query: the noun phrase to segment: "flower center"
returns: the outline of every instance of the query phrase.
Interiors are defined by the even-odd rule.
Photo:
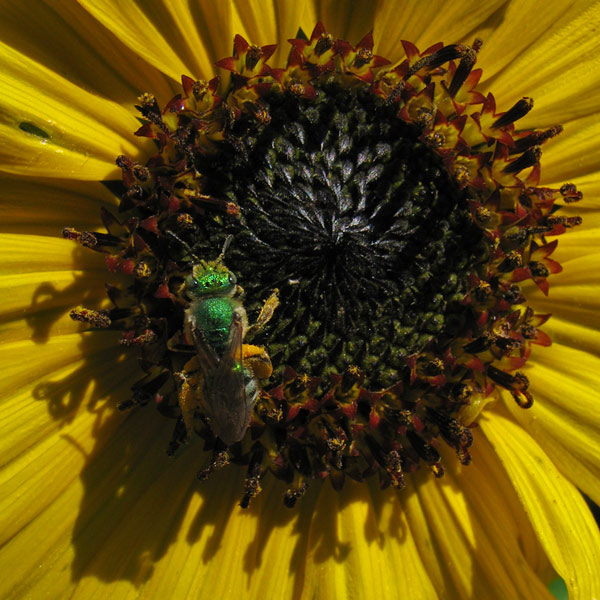
[[[204,255],[221,246],[225,231],[234,233],[235,242],[228,252],[227,263],[243,283],[248,311],[255,312],[272,288],[279,288],[281,303],[276,316],[253,341],[268,345],[270,357],[277,366],[270,382],[281,382],[286,365],[309,375],[323,377],[355,365],[366,373],[365,383],[375,390],[389,387],[406,376],[406,358],[433,344],[444,347],[469,318],[470,309],[461,303],[468,288],[468,273],[487,256],[482,229],[473,223],[465,192],[449,177],[440,157],[420,139],[421,129],[396,117],[397,109],[363,88],[351,89],[334,81],[318,86],[316,99],[301,98],[291,92],[273,93],[262,99],[271,120],[265,126],[252,114],[243,115],[232,128],[229,139],[216,155],[195,156],[195,167],[206,176],[204,193],[233,201],[240,207],[239,219],[206,223],[186,237]]]
[[[513,124],[533,107],[525,97],[504,113],[497,113],[494,99],[475,90],[482,71],[473,69],[480,41],[471,46],[437,44],[423,52],[403,41],[406,59],[395,67],[374,53],[370,34],[355,46],[331,38],[320,23],[309,38],[294,39],[285,70],[267,65],[275,46],[254,47],[236,35],[233,56],[216,63],[231,72],[230,86],[219,96],[219,79],[203,82],[182,77],[184,94],[174,97],[162,111],[152,95],[141,96],[139,109],[147,122],[136,134],[154,139],[159,151],[143,165],[119,156],[125,187],[120,206],[122,221],[103,211],[106,234],[65,229],[64,236],[106,254],[108,268],[130,276],[129,286],[108,289],[115,308],[108,311],[74,310],[71,317],[98,326],[123,330],[122,345],[141,348],[145,375],[121,409],[154,401],[163,414],[178,419],[169,452],[194,435],[203,437],[212,456],[200,479],[231,462],[249,466],[241,506],[247,507],[268,471],[286,483],[284,502],[291,507],[312,481],[328,477],[337,490],[347,476],[360,481],[377,473],[382,486],[403,487],[405,474],[427,465],[436,477],[444,474],[438,447],[442,442],[453,448],[462,464],[470,463],[471,426],[485,405],[505,391],[524,409],[534,402],[523,369],[534,344],[548,346],[551,340],[539,329],[549,315],[538,315],[528,305],[518,283],[530,279],[547,295],[549,277],[562,269],[551,257],[558,241],[547,242],[582,221],[556,213],[561,205],[582,199],[572,183],[555,190],[539,187],[541,145],[562,130],[518,131]]]

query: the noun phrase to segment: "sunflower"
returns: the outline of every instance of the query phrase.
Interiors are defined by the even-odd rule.
[[[118,3],[113,1],[46,4],[42,0],[4,8],[0,25],[2,172],[2,496],[2,597],[44,596],[342,598],[551,598],[547,583],[561,576],[572,598],[600,598],[598,530],[579,490],[600,504],[598,254],[600,180],[597,173],[598,37],[600,7],[593,2],[549,3],[542,10],[515,2],[277,2]],[[271,196],[255,188],[309,160],[290,140],[323,133],[336,129],[336,151],[356,143],[352,189],[378,184],[378,198],[404,189],[403,226],[385,203],[366,204],[346,222],[344,209],[333,220],[352,241],[345,249],[352,266],[301,260],[305,238],[288,233],[259,252],[252,238],[269,239],[290,219],[312,232],[324,213],[307,217],[306,198]],[[242,274],[247,312],[261,327],[239,327],[243,386],[256,397],[253,415],[242,414],[242,430],[218,430],[219,415],[185,409],[197,401],[198,359],[174,350],[189,332],[191,283],[199,266],[212,273]],[[395,354],[387,347],[376,361],[360,350],[366,318],[383,344],[399,305],[387,300],[409,290],[428,309],[393,325]],[[393,243],[409,249],[412,266],[439,259],[438,272],[457,272],[449,285],[419,287],[426,271],[402,270],[402,289],[389,287],[388,274],[399,267],[387,250]],[[281,266],[272,247],[285,242],[297,247],[290,263],[302,276],[273,291]],[[321,340],[342,330],[361,332],[337,354],[311,334],[315,323],[333,323]],[[344,180],[343,159],[322,152],[299,187],[316,207],[309,184],[329,160]],[[182,192],[156,213],[148,212],[148,199],[162,185]],[[327,322],[328,278],[334,276],[341,309]],[[291,432],[300,450],[277,456],[278,440]],[[412,232],[427,233],[440,232],[413,252]],[[397,178],[384,165],[401,155],[404,176]],[[453,201],[430,214],[427,204],[447,195]],[[150,298],[138,282],[160,277]],[[201,185],[188,173],[190,163],[209,180]],[[388,445],[390,430],[401,436],[405,446]],[[163,414],[179,416],[174,432]],[[256,360],[273,365],[261,377]],[[135,212],[135,227],[118,213]],[[185,168],[174,168],[173,156],[184,157]],[[345,280],[342,271],[369,275]],[[151,400],[159,410],[138,408]],[[311,248],[324,242],[309,235]]]

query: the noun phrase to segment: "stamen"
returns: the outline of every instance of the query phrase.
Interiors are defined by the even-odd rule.
[[[103,311],[99,311],[83,308],[79,308],[71,311],[69,316],[74,320],[82,322],[86,322],[97,328],[108,328],[111,324],[111,320],[107,312]]]
[[[524,169],[536,165],[539,161],[542,154],[540,146],[536,146],[527,150],[518,158],[506,166],[503,170],[504,173],[510,174],[514,174],[518,173]]]
[[[239,504],[245,509],[261,490],[263,477],[274,476],[285,482],[284,505],[293,507],[314,480],[329,479],[334,489],[341,489],[348,477],[358,482],[376,475],[381,487],[403,488],[411,472],[423,467],[439,478],[444,474],[439,445],[451,447],[462,465],[470,464],[473,441],[471,430],[481,410],[505,389],[524,410],[534,403],[522,367],[535,347],[552,343],[542,327],[548,315],[535,315],[518,283],[530,279],[547,295],[550,277],[561,270],[545,237],[562,235],[582,222],[580,217],[560,214],[558,203],[576,202],[583,196],[572,183],[556,189],[539,188],[541,146],[563,130],[559,125],[542,131],[520,130],[515,124],[533,108],[532,100],[524,97],[505,113],[497,112],[494,96],[476,91],[481,71],[473,71],[481,43],[432,46],[424,55],[410,42],[403,42],[407,59],[395,65],[373,53],[373,37],[368,33],[356,46],[334,38],[318,23],[309,39],[293,39],[286,69],[269,65],[276,46],[254,46],[236,35],[233,54],[216,64],[230,73],[231,83],[222,94],[218,77],[207,83],[182,76],[182,92],[161,107],[153,94],[141,95],[138,108],[145,122],[135,134],[154,140],[157,153],[144,164],[118,156],[124,187],[118,217],[103,209],[104,234],[64,228],[63,237],[105,254],[108,271],[119,274],[119,285],[106,285],[111,310],[75,309],[70,316],[94,327],[121,330],[120,346],[138,351],[145,374],[120,410],[150,404],[175,423],[168,453],[173,454],[197,434],[211,454],[197,478],[205,479],[230,463],[248,466]]]
[[[493,123],[492,127],[497,129],[500,128],[505,127],[524,117],[533,107],[533,99],[525,97],[520,100],[510,109],[501,116]]]

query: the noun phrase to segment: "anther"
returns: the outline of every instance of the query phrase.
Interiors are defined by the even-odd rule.
[[[192,92],[196,100],[201,100],[209,90],[209,86],[207,80],[196,80],[193,84],[192,88]]]
[[[314,51],[317,56],[320,56],[329,50],[333,45],[333,37],[329,34],[322,34],[320,38],[315,46],[315,50]]]
[[[305,91],[305,86],[300,82],[296,80],[295,80],[290,83],[288,88],[291,93],[296,96],[300,97],[304,96],[306,89]]]
[[[525,116],[533,107],[533,101],[530,97],[525,97],[516,102],[514,106],[498,118],[492,125],[493,128],[498,128],[505,127]]]
[[[94,327],[103,328],[108,328],[111,324],[111,319],[106,311],[99,311],[83,308],[71,310],[69,315],[71,319],[82,322],[86,322],[90,324]]]
[[[159,338],[154,331],[148,328],[144,333],[138,336],[128,335],[124,334],[122,338],[119,341],[120,345],[127,347],[141,346],[155,342]]]
[[[240,211],[239,206],[233,202],[228,200],[217,198],[204,194],[189,195],[188,198],[195,205],[225,213],[232,216],[237,216]]]
[[[531,261],[528,266],[530,270],[533,277],[537,277],[546,278],[548,277],[550,273],[548,268],[542,263],[537,261]]]
[[[563,132],[563,126],[558,125],[550,128],[544,131],[536,131],[525,137],[515,140],[514,146],[509,149],[509,155],[519,154],[534,146],[539,145]]]
[[[402,468],[402,460],[397,450],[392,450],[385,455],[384,466],[387,472],[391,477],[391,482],[392,486],[398,489],[402,489],[406,486]]]
[[[516,305],[521,304],[525,302],[525,297],[518,286],[519,285],[513,284],[509,288],[504,294],[504,299],[511,305]]]
[[[565,202],[569,203],[578,201],[582,199],[583,195],[582,193],[578,191],[575,185],[571,183],[568,183],[563,185],[560,189],[560,193],[563,197]]]
[[[369,49],[365,48],[361,48],[358,52],[354,61],[354,67],[359,68],[369,63],[373,58],[373,53]]]
[[[418,61],[408,70],[403,79],[407,80],[423,68],[434,69],[451,60],[461,57],[471,49],[466,46],[459,44],[452,44],[443,47],[439,50],[430,55],[423,57]]]
[[[252,499],[256,497],[262,490],[260,483],[262,464],[265,452],[263,447],[257,443],[251,456],[245,481],[245,493],[239,505],[244,509],[248,507]]]
[[[386,105],[390,105],[394,103],[401,95],[405,87],[405,83],[406,82],[402,81],[392,89],[387,97],[385,101]]]
[[[64,227],[62,233],[63,238],[75,241],[85,247],[93,248],[98,245],[98,240],[95,234],[91,232],[80,232],[74,229],[69,227]]]
[[[530,167],[538,163],[541,157],[542,152],[540,146],[536,146],[527,150],[518,158],[506,166],[503,170],[504,173],[511,174],[515,174],[526,168]]]
[[[440,462],[438,462],[431,465],[430,466],[432,472],[436,478],[441,478],[444,474],[445,472],[443,467]]]
[[[144,182],[150,179],[150,173],[148,169],[138,164],[137,163],[134,167],[134,174],[137,179],[142,182]]]
[[[463,346],[464,351],[468,353],[475,354],[483,352],[490,348],[493,342],[493,336],[487,332],[475,340]]]
[[[475,217],[477,221],[480,225],[484,226],[488,224],[492,218],[492,212],[488,207],[481,206],[476,209]]]
[[[211,462],[208,467],[202,470],[197,473],[197,478],[200,480],[205,480],[209,478],[211,474],[218,470],[219,470],[226,466],[230,463],[230,455],[228,451],[224,450],[215,453]]]
[[[138,101],[141,105],[136,107],[144,117],[153,123],[158,123],[162,122],[161,112],[158,104],[153,94],[145,93],[138,97]]]
[[[476,55],[482,45],[482,41],[480,39],[476,39],[472,47],[466,49],[464,55],[461,59],[448,90],[449,96],[454,97],[455,96],[468,77],[476,61]]]
[[[284,504],[287,508],[293,508],[298,500],[307,492],[308,486],[306,482],[303,478],[299,478],[298,482],[295,487],[288,488],[284,494],[283,500]]]
[[[260,59],[263,55],[263,52],[261,48],[257,46],[250,46],[248,49],[245,60],[245,65],[248,70],[252,71]]]
[[[459,186],[463,187],[467,185],[471,179],[471,175],[469,169],[463,165],[458,165],[454,167],[453,174]]]
[[[136,264],[134,271],[134,276],[139,279],[149,279],[153,272],[150,266],[145,261],[141,261]]]
[[[506,256],[502,262],[498,266],[498,271],[502,273],[506,273],[512,271],[518,267],[522,266],[522,258],[520,254],[516,251],[510,251]]]

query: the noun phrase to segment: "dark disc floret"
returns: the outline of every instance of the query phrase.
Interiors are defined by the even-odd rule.
[[[541,146],[561,131],[559,125],[544,131],[516,129],[515,122],[531,110],[533,102],[526,97],[504,112],[497,112],[494,97],[476,91],[481,71],[474,68],[481,41],[470,46],[436,44],[423,52],[403,41],[405,59],[394,66],[374,53],[371,34],[354,46],[331,37],[319,23],[309,37],[294,38],[285,70],[268,65],[275,46],[250,46],[240,35],[234,39],[234,55],[216,64],[230,73],[229,83],[182,78],[183,90],[162,109],[151,94],[142,95],[139,108],[145,122],[136,134],[153,140],[158,151],[143,164],[119,156],[124,186],[118,216],[102,211],[107,234],[64,229],[64,236],[105,254],[109,271],[126,274],[130,284],[106,286],[114,308],[106,311],[75,309],[71,317],[96,327],[122,330],[121,345],[138,349],[144,374],[123,409],[153,402],[164,415],[177,419],[169,453],[197,434],[212,454],[199,474],[200,480],[231,463],[247,465],[241,505],[246,508],[268,472],[285,482],[284,503],[292,507],[312,481],[326,478],[339,490],[347,477],[360,481],[376,475],[382,487],[403,487],[407,475],[425,465],[438,477],[444,472],[439,450],[441,442],[451,447],[464,465],[471,461],[472,425],[487,404],[505,394],[527,409],[534,401],[523,369],[534,345],[549,346],[550,339],[540,328],[550,315],[535,314],[518,284],[530,279],[547,295],[550,277],[562,269],[552,257],[559,236],[582,221],[557,212],[561,205],[582,199],[572,183],[555,190],[539,186]],[[250,323],[237,319],[238,353],[226,363],[242,368],[255,398],[248,428],[228,446],[214,433],[204,397],[207,372],[201,361],[219,365],[230,345],[212,357],[189,321],[190,297],[186,285],[195,264],[225,263],[238,282],[233,294]]]
[[[227,261],[244,283],[247,307],[256,311],[262,298],[274,287],[280,290],[281,306],[278,314],[257,340],[268,345],[272,359],[280,365],[271,381],[280,381],[286,365],[313,376],[326,377],[330,373],[342,373],[352,364],[365,371],[367,385],[374,389],[386,388],[407,376],[406,358],[434,345],[444,348],[472,316],[462,302],[468,287],[468,274],[488,256],[482,229],[472,222],[467,193],[448,174],[439,155],[420,139],[421,129],[396,117],[397,106],[388,104],[364,88],[350,89],[333,80],[315,88],[316,98],[301,98],[288,91],[274,92],[261,99],[271,119],[266,127],[250,113],[241,116],[215,155],[197,155],[194,166],[206,176],[205,194],[227,199],[239,206],[239,218],[228,221],[207,221],[189,239],[206,254],[219,245],[225,230],[236,236]]]

